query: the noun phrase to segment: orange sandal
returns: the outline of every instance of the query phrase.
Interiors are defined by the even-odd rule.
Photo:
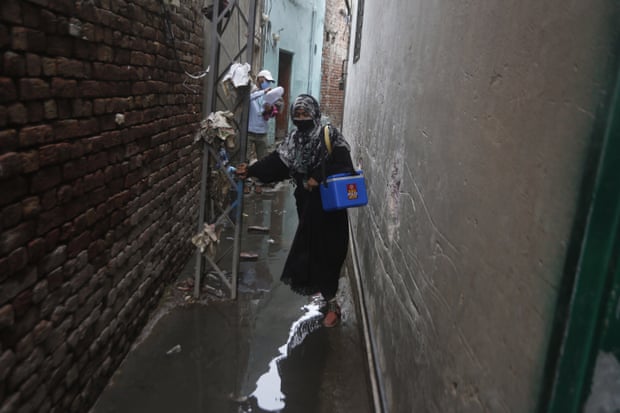
[[[327,302],[327,311],[325,316],[323,320],[323,326],[328,328],[335,327],[339,323],[341,316],[341,310],[335,298]]]

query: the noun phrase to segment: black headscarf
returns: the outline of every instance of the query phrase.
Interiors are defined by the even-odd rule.
[[[311,115],[314,126],[310,129],[301,131],[296,129],[288,135],[277,150],[281,159],[289,169],[292,175],[296,173],[305,174],[319,166],[328,154],[324,148],[321,122],[321,114],[319,105],[316,99],[310,95],[304,94],[300,94],[291,106],[290,115],[292,119],[296,110],[300,109]],[[338,146],[349,148],[347,143],[337,129],[330,126],[329,131],[332,148]]]

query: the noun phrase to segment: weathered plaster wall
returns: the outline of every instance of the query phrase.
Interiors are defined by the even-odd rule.
[[[180,65],[193,74],[202,69],[202,1],[185,1],[166,16],[159,1],[1,0],[0,13],[0,412],[86,412],[127,352],[173,276],[178,273],[194,249],[189,240],[195,229],[200,162],[199,147],[191,142],[200,120],[202,97],[184,87],[185,76]],[[169,26],[175,33],[178,63],[166,30]]]
[[[291,85],[291,90],[285,92],[292,98],[302,93],[309,93],[318,98],[321,85],[321,62],[325,6],[325,0],[302,1],[298,0],[266,0],[263,11],[269,18],[268,26],[265,32],[263,47],[264,59],[264,67],[270,70],[275,76],[278,72],[279,56],[280,49],[293,54],[293,61]],[[273,33],[280,36],[279,41],[274,42]]]
[[[511,1],[500,4],[482,1],[462,2],[403,0],[389,4],[365,1],[360,61],[350,63],[343,133],[352,140],[354,157],[362,162],[370,187],[369,206],[351,213],[360,255],[364,286],[385,399],[389,412],[533,412],[537,402],[554,304],[596,110],[609,92],[608,65],[616,38],[617,4],[610,0],[561,2]]]

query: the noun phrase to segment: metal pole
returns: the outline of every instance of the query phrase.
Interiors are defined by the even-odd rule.
[[[219,14],[219,1],[213,2],[213,15],[210,33],[210,61],[211,69],[208,74],[207,92],[203,100],[203,113],[210,114],[213,108],[214,98],[217,86],[214,79],[217,79],[216,75],[219,70],[219,55],[218,26],[216,18]],[[201,179],[200,194],[200,201],[198,225],[198,233],[203,231],[205,221],[207,186],[210,153],[207,142],[203,142],[203,149]],[[204,261],[200,249],[196,247],[196,258],[194,284],[194,298],[198,298],[200,293],[200,282]]]
[[[242,225],[243,199],[243,182],[237,182],[237,199],[236,222],[234,240],[232,271],[232,287],[231,298],[236,300],[237,291],[240,249]],[[256,16],[256,0],[250,0],[249,5],[248,27],[247,34],[247,62],[252,67],[253,60],[254,40],[254,35]],[[249,117],[248,117],[250,98],[250,90],[244,98],[244,103],[241,121],[240,140],[240,159],[245,159],[247,148],[247,132]]]

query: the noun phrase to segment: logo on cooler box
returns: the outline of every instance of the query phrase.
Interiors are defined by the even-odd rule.
[[[354,183],[350,183],[348,184],[347,185],[347,196],[348,200],[354,200],[358,198],[358,196],[357,185]]]

